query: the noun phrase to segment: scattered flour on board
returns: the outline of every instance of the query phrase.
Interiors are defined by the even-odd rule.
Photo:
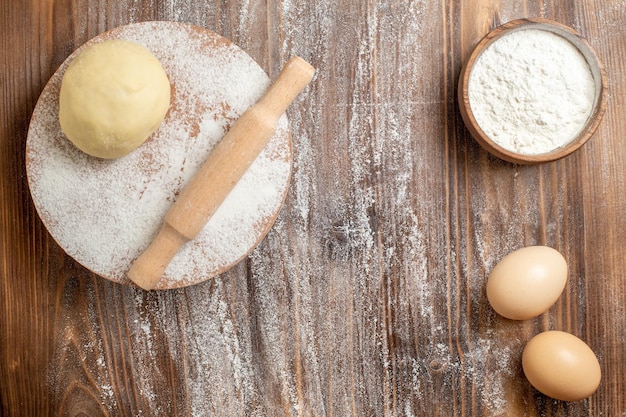
[[[190,179],[236,118],[258,100],[270,83],[269,78],[251,58],[236,46],[209,32],[199,32],[188,26],[160,22],[131,25],[117,29],[114,36],[137,42],[147,47],[160,59],[173,85],[172,105],[165,121],[149,141],[126,157],[111,161],[95,159],[83,154],[68,143],[59,128],[57,97],[63,66],[52,79],[35,110],[27,145],[29,181],[35,204],[50,233],[65,251],[90,270],[118,282],[124,282],[131,263],[149,243],[160,227],[165,214],[182,188]],[[196,239],[181,250],[167,268],[163,284],[198,282],[239,261],[262,237],[270,220],[280,208],[288,186],[291,167],[291,152],[286,116],[280,119],[276,134]]]
[[[549,152],[566,144],[580,132],[591,113],[595,97],[595,83],[587,61],[574,45],[563,37],[547,30],[527,29],[512,32],[495,41],[478,57],[470,74],[468,85],[469,102],[476,121],[486,135],[505,149],[524,154],[539,154]]]

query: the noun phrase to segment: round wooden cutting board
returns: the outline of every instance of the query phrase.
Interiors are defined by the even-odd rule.
[[[149,244],[159,230],[165,214],[183,188],[237,118],[261,97],[270,84],[270,78],[250,56],[226,39],[206,29],[175,22],[146,22],[120,27],[98,36],[79,48],[59,68],[43,90],[31,119],[26,148],[26,167],[31,194],[39,215],[50,233],[67,254],[91,271],[114,282],[129,284],[127,273],[131,264]],[[170,109],[162,125],[139,149],[124,157],[113,160],[102,160],[83,153],[70,143],[61,130],[58,120],[58,97],[63,75],[70,62],[88,45],[109,39],[125,39],[144,45],[159,59],[169,77],[172,93]],[[239,182],[196,239],[186,245],[173,259],[156,289],[177,288],[202,282],[227,270],[239,262],[256,247],[272,226],[280,210],[288,189],[292,162],[291,140],[287,117],[283,115],[269,144]]]

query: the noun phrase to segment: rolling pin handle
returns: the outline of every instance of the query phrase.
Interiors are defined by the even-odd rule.
[[[297,56],[295,56],[288,61],[259,102],[261,108],[265,109],[266,113],[276,116],[276,120],[285,112],[287,108],[310,82],[315,74],[315,68],[303,59]]]
[[[167,223],[164,223],[159,233],[149,246],[132,265],[128,273],[129,278],[137,285],[146,290],[152,290],[161,279],[165,270],[170,262],[183,245],[189,240],[177,231]]]

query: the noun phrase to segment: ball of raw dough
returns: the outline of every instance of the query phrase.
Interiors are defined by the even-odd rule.
[[[62,80],[59,101],[59,119],[62,130],[71,142],[84,152],[97,157],[110,159],[124,156],[138,147],[159,127],[167,112],[170,102],[170,86],[168,78],[158,59],[146,48],[133,42],[122,40],[110,40],[89,46],[74,59],[67,69]]]

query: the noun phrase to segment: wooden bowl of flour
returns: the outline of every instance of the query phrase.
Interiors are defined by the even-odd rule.
[[[69,56],[44,88],[31,118],[26,147],[26,165],[30,191],[38,214],[51,235],[65,252],[90,271],[117,283],[129,284],[127,273],[132,263],[148,246],[160,229],[165,214],[184,187],[238,117],[264,94],[270,83],[269,77],[249,55],[226,39],[203,28],[176,22],[143,22],[117,28],[96,37]],[[58,121],[58,100],[62,76],[69,64],[86,46],[109,39],[124,39],[144,45],[159,59],[171,83],[171,104],[165,119],[157,131],[140,147],[126,156],[113,160],[99,159],[83,153],[64,136]],[[292,151],[287,117],[283,115],[270,142],[248,170],[197,237],[182,248],[169,265],[156,289],[178,288],[202,282],[224,272],[246,257],[261,241],[274,223],[287,193],[291,173]]]
[[[506,23],[487,34],[476,46],[461,71],[458,88],[458,99],[462,118],[470,133],[485,150],[504,160],[518,164],[533,164],[549,162],[565,157],[578,149],[589,140],[597,128],[606,109],[607,80],[603,66],[593,49],[574,29],[553,21],[542,19],[521,19]]]

